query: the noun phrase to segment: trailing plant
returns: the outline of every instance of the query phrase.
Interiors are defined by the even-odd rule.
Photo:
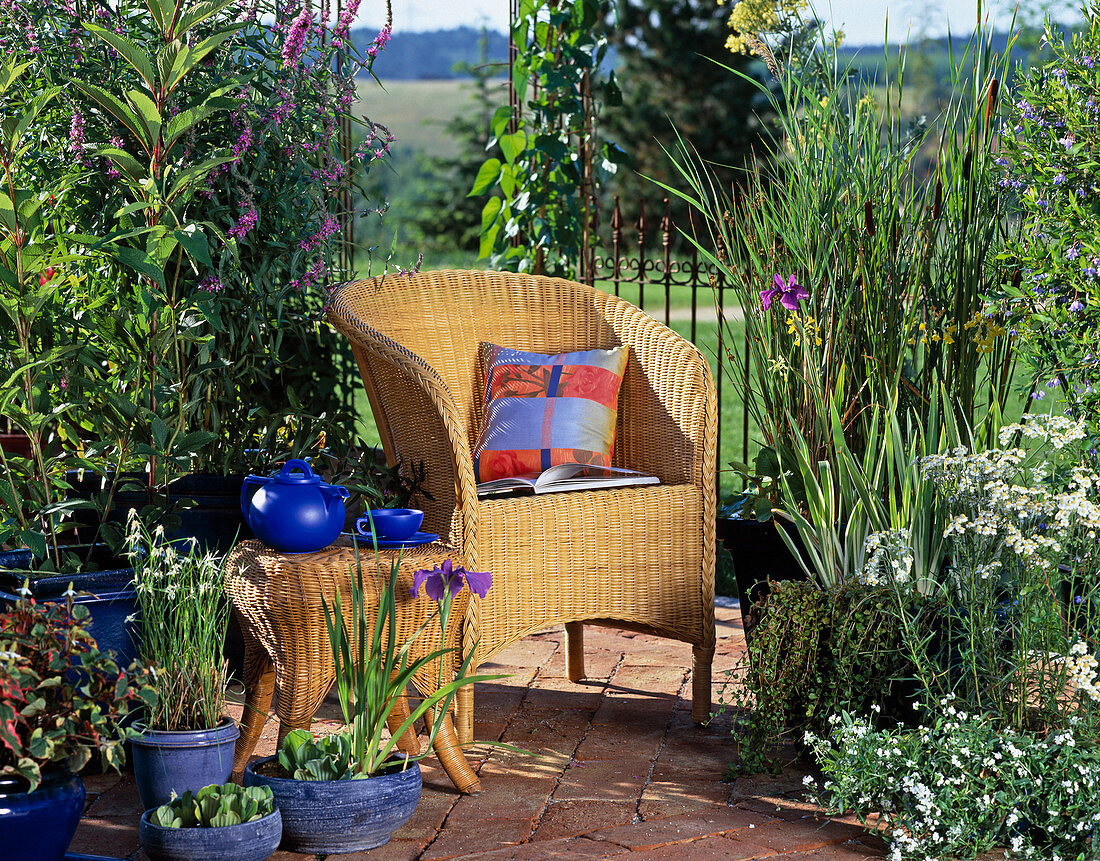
[[[0,614],[0,775],[23,777],[33,792],[46,770],[66,768],[76,772],[96,756],[102,764],[118,770],[124,762],[123,733],[119,725],[135,705],[153,705],[157,698],[146,682],[148,673],[138,664],[122,669],[108,654],[100,651],[89,631],[88,608],[76,603],[71,588],[61,601],[40,604],[30,597],[28,588],[19,599]]]
[[[611,6],[609,0],[520,0],[510,33],[517,52],[511,67],[518,109],[514,115],[511,106],[500,106],[491,119],[489,147],[498,146],[503,158],[489,157],[480,168],[469,196],[490,194],[481,213],[480,258],[490,258],[491,268],[573,278],[578,271],[600,170],[612,172],[626,159],[616,144],[598,139],[595,117],[599,100],[611,106],[622,102],[613,71],[603,78],[600,68],[607,54],[607,40],[595,27]],[[596,165],[591,175],[585,166]]]
[[[380,577],[377,610],[371,619],[363,583],[363,564],[358,555],[351,576],[350,606],[345,613],[338,588],[334,607],[324,602],[325,619],[335,668],[336,688],[347,731],[317,741],[307,731],[295,731],[287,735],[277,760],[284,771],[297,779],[322,780],[367,778],[389,768],[403,768],[428,753],[458,688],[467,684],[495,679],[500,675],[466,675],[474,650],[465,656],[454,678],[444,677],[444,658],[453,651],[444,644],[452,601],[465,585],[483,598],[492,584],[490,574],[468,571],[448,560],[434,569],[416,571],[411,594],[416,595],[423,585],[429,598],[438,602],[438,607],[406,640],[398,642],[396,596],[400,557],[394,558],[386,575],[375,552]],[[387,721],[414,675],[434,662],[437,670],[435,691],[423,697],[404,722],[386,737]],[[394,752],[399,740],[422,716],[428,721],[429,741],[424,754],[399,756]],[[413,659],[411,647],[439,621],[439,647]]]
[[[1100,754],[1093,731],[1077,725],[1044,736],[1003,727],[996,718],[971,713],[959,702],[946,697],[925,710],[925,724],[917,728],[878,728],[847,713],[832,716],[828,736],[806,736],[824,776],[821,782],[806,778],[813,799],[824,808],[843,814],[853,812],[867,828],[889,839],[892,859],[972,858],[995,847],[1007,847],[1015,858],[1049,861],[1090,861],[1100,854],[1100,829],[1095,812],[1100,809]]]
[[[195,791],[188,790],[181,796],[155,809],[150,816],[150,822],[164,828],[223,827],[258,820],[273,813],[276,809],[272,789],[268,786],[244,787],[231,783],[222,785],[212,784]]]
[[[843,710],[886,709],[887,717],[897,718],[904,705],[902,680],[907,673],[906,657],[900,650],[900,626],[893,611],[892,597],[887,590],[851,582],[825,591],[810,583],[786,581],[769,583],[769,593],[762,604],[759,622],[748,639],[747,662],[737,669],[733,679],[738,685],[730,701],[721,700],[722,708],[741,707],[752,709],[738,731],[739,757],[729,768],[730,774],[777,773],[782,766],[782,745],[800,738],[806,727],[822,727],[829,716]]]
[[[163,525],[150,532],[134,511],[129,512],[127,540],[138,604],[137,639],[138,654],[151,669],[158,698],[144,723],[153,730],[196,730],[217,727],[225,714],[225,692],[228,670],[222,650],[231,610],[223,585],[224,559],[212,554],[199,554],[191,541],[166,541]]]

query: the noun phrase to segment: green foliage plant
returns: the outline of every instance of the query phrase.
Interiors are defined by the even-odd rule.
[[[351,578],[350,608],[344,609],[337,589],[334,606],[323,605],[335,670],[336,688],[347,729],[344,733],[318,740],[305,730],[294,730],[286,736],[277,759],[284,772],[300,780],[366,779],[388,768],[402,768],[428,754],[459,687],[501,677],[497,675],[466,675],[474,652],[467,653],[453,679],[443,677],[444,660],[450,653],[444,642],[452,601],[465,584],[483,596],[492,582],[488,575],[465,570],[446,561],[440,569],[418,571],[414,578],[414,595],[425,581],[428,596],[438,601],[438,607],[404,642],[397,642],[397,590],[400,556],[395,557],[386,576],[375,550],[375,562],[381,578],[377,610],[372,619],[366,605],[363,566],[358,554]],[[436,691],[422,698],[399,728],[387,736],[387,721],[415,674],[433,662],[437,662]],[[401,736],[423,716],[428,723],[429,739],[423,755],[398,755],[395,748]],[[413,645],[438,623],[439,648],[414,659],[411,653]]]
[[[731,677],[721,699],[721,707],[743,709],[747,718],[737,728],[738,760],[727,769],[730,775],[776,772],[784,765],[785,745],[799,741],[807,728],[821,729],[830,716],[844,710],[858,711],[875,710],[895,718],[905,707],[903,680],[908,671],[906,657],[900,648],[900,628],[888,590],[852,581],[828,590],[806,581],[773,582],[761,608],[760,620],[748,641],[748,657]]]
[[[1096,148],[1100,140],[1095,117],[1100,89],[1096,58],[1100,55],[1100,14],[1090,5],[1082,31],[1068,36],[1051,27],[1044,38],[1054,57],[1022,75],[1001,142],[999,183],[1007,194],[1016,194],[1022,209],[1022,228],[1016,241],[1003,251],[1006,265],[1019,267],[1019,276],[1002,295],[1000,305],[1019,332],[1018,350],[1039,383],[1030,397],[1037,400],[1049,394],[1065,399],[1077,415],[1087,416],[1095,427],[1100,406],[1095,333],[1100,307],[1100,215],[1091,201],[1096,170]]]
[[[123,733],[118,724],[136,705],[153,703],[156,694],[146,684],[146,671],[138,664],[122,670],[110,655],[100,651],[88,630],[88,608],[76,603],[71,588],[61,601],[37,604],[26,588],[20,599],[0,614],[0,775],[23,777],[33,792],[47,771],[67,768],[76,772],[96,756],[103,765],[118,769],[124,763]]]
[[[274,796],[269,786],[244,787],[231,783],[221,785],[213,784],[202,788],[195,792],[188,790],[182,795],[155,809],[149,818],[152,823],[164,828],[205,828],[230,826],[260,819],[275,812]]]
[[[223,587],[224,559],[212,554],[199,554],[192,546],[180,547],[181,542],[166,541],[162,524],[150,531],[134,511],[130,512],[127,530],[127,543],[134,576],[138,607],[137,638],[139,656],[151,669],[158,698],[144,722],[148,729],[174,731],[199,730],[217,727],[224,715],[228,668],[221,654],[231,609]]]
[[[1100,809],[1100,755],[1093,731],[1078,725],[1045,735],[1004,728],[994,717],[972,713],[956,700],[945,698],[925,709],[925,723],[918,728],[880,727],[846,713],[834,715],[827,734],[806,736],[824,777],[820,780],[805,778],[812,798],[823,807],[844,814],[853,812],[869,830],[884,835],[890,844],[890,858],[916,861],[931,858],[972,858],[1002,846],[1015,858],[1048,861],[1090,861],[1100,854],[1100,832],[1095,812]]]
[[[46,89],[0,120],[0,287],[0,339],[6,358],[0,362],[0,413],[9,429],[27,435],[31,455],[26,458],[0,450],[0,500],[6,513],[0,520],[0,545],[30,548],[36,557],[55,570],[62,566],[62,550],[57,539],[75,506],[65,501],[66,465],[50,438],[56,435],[73,436],[77,425],[76,404],[64,397],[57,368],[86,363],[86,352],[78,343],[48,335],[49,324],[65,325],[70,319],[61,296],[81,292],[77,278],[59,271],[72,259],[66,238],[67,224],[52,211],[50,189],[29,190],[20,182],[20,165],[34,145],[33,128],[58,93]],[[0,100],[16,89],[28,66],[7,58],[0,62]]]
[[[519,110],[515,116],[510,106],[500,106],[491,120],[489,146],[498,146],[503,158],[490,157],[481,166],[469,195],[489,195],[482,209],[479,258],[490,258],[491,268],[575,278],[579,268],[599,170],[613,172],[624,159],[621,150],[609,141],[599,141],[590,103],[599,98],[612,105],[622,100],[612,71],[603,80],[600,67],[607,54],[607,38],[595,27],[611,6],[608,0],[520,0],[511,33],[517,52],[511,69]],[[587,162],[597,166],[590,175],[584,166]]]

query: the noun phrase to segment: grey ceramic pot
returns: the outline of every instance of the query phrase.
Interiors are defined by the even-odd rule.
[[[404,770],[396,769],[364,779],[327,781],[312,781],[273,777],[263,773],[265,764],[273,761],[275,756],[256,761],[245,768],[243,782],[245,786],[270,786],[283,819],[282,849],[311,854],[345,853],[370,849],[387,843],[395,830],[407,821],[415,810],[421,794],[422,780],[418,763],[412,762]]]
[[[153,810],[147,810],[141,818],[139,833],[143,849],[152,861],[265,861],[277,850],[282,834],[281,811],[277,810],[257,820],[228,826],[203,828],[169,828],[158,825],[149,820]]]

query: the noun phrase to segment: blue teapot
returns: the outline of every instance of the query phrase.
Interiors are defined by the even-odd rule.
[[[241,508],[247,522],[256,536],[266,544],[280,551],[291,553],[304,553],[317,551],[329,545],[338,537],[344,524],[345,514],[344,499],[350,495],[345,487],[324,483],[311,469],[308,463],[299,459],[287,460],[278,476],[246,476],[241,493]],[[261,485],[249,496],[253,484]]]

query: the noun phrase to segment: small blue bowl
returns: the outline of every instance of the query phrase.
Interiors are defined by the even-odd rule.
[[[422,523],[424,514],[422,510],[402,508],[392,509],[373,509],[369,511],[370,516],[361,518],[357,522],[357,526],[362,533],[367,534],[372,531],[372,520],[374,536],[379,540],[396,541],[409,539],[419,530]]]

